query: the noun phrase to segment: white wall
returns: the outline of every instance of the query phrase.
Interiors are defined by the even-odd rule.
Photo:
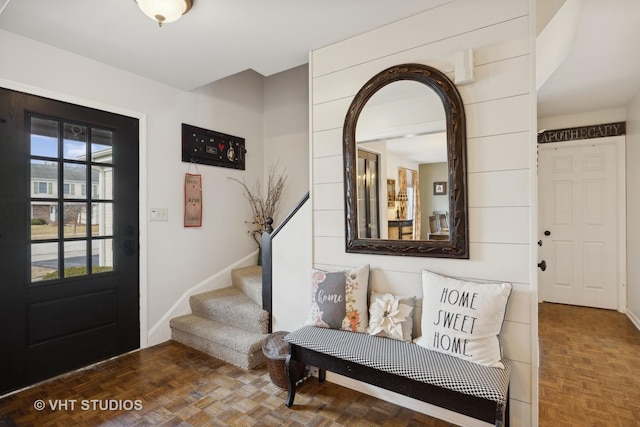
[[[291,210],[309,190],[309,88],[308,65],[300,66],[265,78],[264,91],[264,144],[265,174],[271,165],[278,164],[287,170],[288,178],[284,193],[275,216],[274,226],[278,225]]]
[[[640,257],[640,242],[638,238],[640,234],[640,194],[636,186],[640,179],[640,169],[638,165],[640,161],[640,92],[628,107],[627,115],[626,156],[627,186],[627,233],[628,237],[627,242],[627,314],[640,330],[640,265],[637,261]]]
[[[97,62],[0,30],[0,51],[4,54],[0,66],[0,86],[32,93],[131,116],[141,119],[141,263],[142,345],[147,342],[147,333],[189,289],[214,277],[229,266],[250,256],[258,248],[248,235],[244,219],[250,217],[250,210],[238,184],[226,179],[231,176],[251,182],[264,176],[263,126],[264,92],[262,76],[250,71],[236,75],[191,92],[185,92]],[[182,122],[246,138],[247,157],[246,172],[209,166],[197,166],[203,177],[203,228],[185,229],[182,225],[184,176],[190,165],[181,162],[181,126]],[[152,207],[167,207],[169,214],[168,222],[148,222],[148,209]],[[163,334],[148,339],[152,343],[166,339],[166,328]]]
[[[311,280],[312,260],[311,252],[312,238],[312,212],[311,203],[309,199],[291,220],[274,238],[272,244],[272,252],[274,256],[272,267],[273,284],[272,289],[272,325],[273,331],[293,331],[301,327],[309,314],[309,303],[312,297],[311,287],[307,285]]]
[[[533,261],[537,255],[532,236],[535,231],[535,91],[532,38],[534,27],[530,14],[534,4],[526,0],[489,0],[481,2],[462,0],[451,3],[313,52],[311,56],[312,96],[312,143],[313,263],[316,268],[337,269],[367,263],[371,265],[372,289],[403,294],[421,294],[420,273],[423,268],[458,277],[513,282],[514,289],[502,335],[506,356],[516,361],[511,383],[512,426],[528,426],[537,424],[537,342],[536,281]],[[476,83],[459,87],[467,113],[469,214],[470,220],[470,260],[464,260],[383,256],[345,253],[342,148],[342,127],[347,108],[359,88],[378,71],[398,63],[415,62],[431,65],[452,76],[455,52],[465,48],[475,48]],[[417,410],[462,423],[455,415],[416,401],[403,399],[397,395],[332,375],[333,380],[406,405]]]
[[[265,78],[265,168],[277,163],[286,169],[288,179],[281,206],[275,216],[274,226],[279,225],[282,220],[298,203],[309,190],[309,69],[307,64]],[[273,286],[272,313],[273,331],[291,331],[300,326],[307,314],[307,308],[300,301],[310,301],[311,295],[310,288],[302,285],[311,276],[311,204],[309,199],[301,209],[277,235],[272,242],[272,251],[274,258],[272,266]]]
[[[593,125],[625,121],[627,116],[627,112],[625,108],[614,109],[558,116],[546,117],[538,117],[537,122],[538,130],[548,130]]]

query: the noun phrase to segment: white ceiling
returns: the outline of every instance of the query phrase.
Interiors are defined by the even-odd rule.
[[[139,10],[134,0],[0,0],[0,28],[185,90],[190,90],[244,70],[252,69],[266,76],[306,63],[309,51],[325,46],[448,2],[446,0],[195,0],[192,10],[178,21],[160,28]],[[542,117],[624,107],[637,94],[640,87],[640,0],[584,0],[579,20],[574,50],[538,92],[538,115]]]
[[[640,0],[583,0],[577,23],[577,31],[573,49],[555,72],[538,91],[538,117],[548,117],[619,108],[624,108],[640,92]],[[541,2],[550,0],[537,0]]]
[[[267,76],[307,63],[309,51],[340,41],[448,2],[443,0],[194,0],[192,9],[178,21],[160,27],[140,11],[135,0],[10,0],[0,16],[0,29],[10,31],[185,90],[190,90],[239,72],[252,69],[263,75]],[[0,6],[7,0],[0,0]]]

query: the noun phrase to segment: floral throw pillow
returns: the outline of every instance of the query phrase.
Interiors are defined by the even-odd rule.
[[[412,314],[415,303],[415,297],[400,297],[389,294],[380,294],[372,293],[369,314],[370,321],[368,331],[369,335],[377,335],[410,342],[412,340],[413,320]]]
[[[347,271],[330,272],[314,269],[312,273],[312,296],[311,313],[305,324],[307,325],[346,330],[356,332],[365,332],[368,325],[367,297],[368,291],[369,265],[364,265]]]

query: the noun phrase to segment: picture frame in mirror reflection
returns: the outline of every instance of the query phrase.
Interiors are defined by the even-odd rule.
[[[447,183],[443,181],[438,181],[440,182],[434,182],[433,185],[433,195],[446,195],[447,193]]]
[[[395,179],[387,179],[387,197],[388,207],[391,208],[395,207],[395,187],[396,187],[395,183]]]

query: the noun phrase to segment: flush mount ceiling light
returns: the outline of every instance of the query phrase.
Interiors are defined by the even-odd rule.
[[[155,21],[161,26],[165,23],[170,23],[176,21],[190,10],[194,0],[136,0],[139,7],[143,12],[146,15]]]

